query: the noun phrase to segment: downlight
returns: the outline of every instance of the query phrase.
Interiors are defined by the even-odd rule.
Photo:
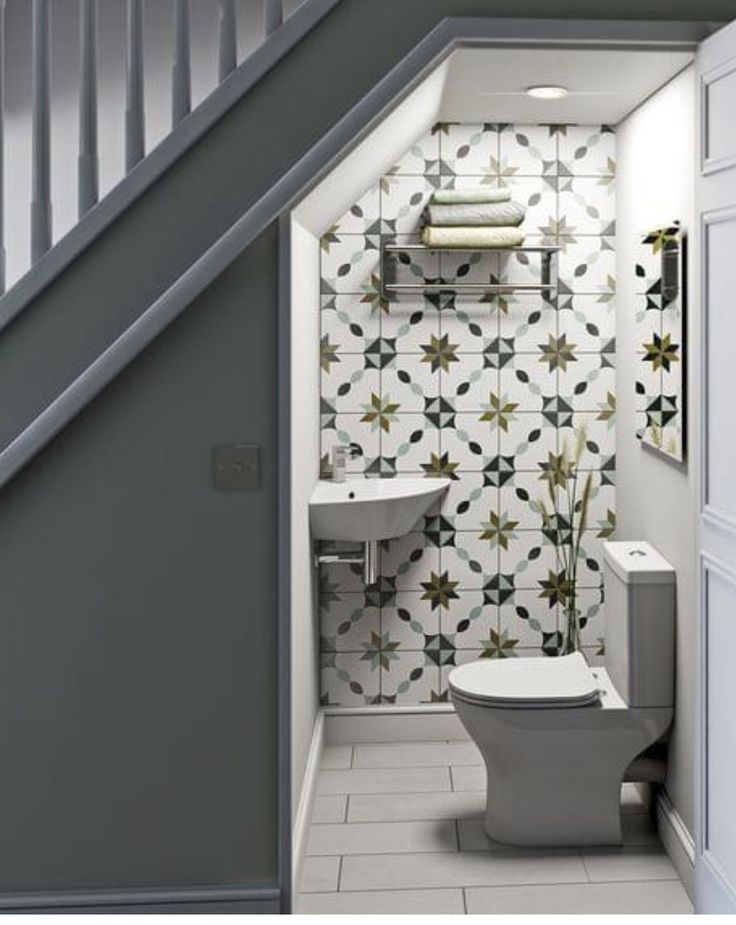
[[[568,91],[566,87],[551,85],[541,85],[529,87],[526,91],[526,94],[534,98],[548,100],[561,99],[568,95]]]

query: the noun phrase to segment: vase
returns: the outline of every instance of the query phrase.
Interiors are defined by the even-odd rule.
[[[563,614],[563,625],[561,655],[565,655],[580,651],[581,647],[580,620],[580,610],[573,605],[565,607]]]

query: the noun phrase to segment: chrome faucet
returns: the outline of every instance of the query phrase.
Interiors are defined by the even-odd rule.
[[[332,481],[337,482],[345,482],[347,460],[354,458],[360,453],[359,447],[354,444],[348,445],[337,445],[332,447],[331,454],[331,467],[330,471]]]

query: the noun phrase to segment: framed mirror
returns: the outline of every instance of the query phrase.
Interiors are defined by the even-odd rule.
[[[686,237],[679,221],[670,225],[653,229],[643,234],[640,241],[635,268],[636,282],[636,332],[637,372],[635,383],[637,422],[636,434],[644,447],[679,463],[684,462],[686,449],[685,416],[686,387],[685,370],[685,310],[686,306],[685,263]]]

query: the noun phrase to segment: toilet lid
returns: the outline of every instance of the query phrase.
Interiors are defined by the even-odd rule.
[[[479,660],[457,667],[450,672],[448,680],[451,691],[461,697],[496,705],[533,707],[554,706],[581,706],[599,702],[599,686],[581,653],[577,652],[566,656],[493,660]]]

